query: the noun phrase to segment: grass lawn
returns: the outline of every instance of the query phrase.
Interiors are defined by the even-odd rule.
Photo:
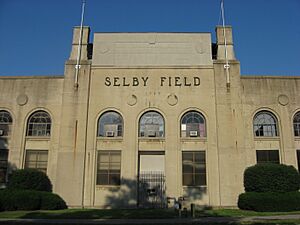
[[[65,210],[49,210],[27,211],[10,211],[0,212],[0,218],[6,218],[15,219],[19,218],[38,219],[152,219],[173,218],[177,218],[178,214],[172,209],[67,209]],[[250,211],[235,209],[213,209],[209,210],[196,211],[196,217],[239,217],[262,216],[287,215],[300,214],[300,211],[286,212],[260,212]],[[190,215],[190,212],[187,213]]]
[[[242,217],[261,216],[266,216],[285,215],[289,215],[300,214],[300,211],[284,212],[258,212],[245,210],[235,209],[214,209],[212,210],[196,211],[196,216],[199,217],[207,217],[211,216],[216,217]]]
[[[177,213],[172,209],[106,209],[68,209],[64,210],[57,210],[49,211],[51,210],[25,211],[10,211],[0,212],[0,218],[8,218],[15,219],[19,218],[38,219],[149,219],[172,218],[177,218]]]

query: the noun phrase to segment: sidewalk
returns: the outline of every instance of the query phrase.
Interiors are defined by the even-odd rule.
[[[291,220],[300,219],[300,214],[295,215],[268,216],[241,217],[206,217],[193,219],[191,218],[165,219],[94,219],[96,220],[90,219],[87,220],[83,219],[76,219],[78,220],[70,219],[26,219],[0,219],[0,224],[16,224],[20,225],[25,224],[40,224],[38,225],[47,224],[72,224],[76,225],[91,224],[107,224],[111,225],[116,224],[141,224],[145,225],[150,224],[207,224],[205,223],[212,224],[216,224],[221,223],[219,224],[246,222],[252,222],[278,220]]]

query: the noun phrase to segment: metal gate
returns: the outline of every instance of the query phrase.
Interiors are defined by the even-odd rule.
[[[144,208],[163,208],[167,206],[166,198],[165,193],[166,188],[165,185],[165,177],[164,172],[156,171],[141,171],[138,177],[138,206]]]

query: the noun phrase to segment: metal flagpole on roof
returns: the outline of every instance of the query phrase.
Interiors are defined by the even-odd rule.
[[[224,39],[225,53],[225,63],[224,68],[226,71],[226,84],[228,90],[230,87],[230,75],[229,71],[230,65],[228,63],[228,59],[227,42],[226,36],[225,23],[224,6],[224,0],[221,0],[221,10],[222,18],[223,34]]]
[[[85,6],[85,2],[86,4],[85,0],[83,0],[82,3],[82,11],[81,16],[80,33],[78,46],[77,63],[76,61],[75,72],[75,82],[74,86],[77,90],[78,86],[78,76],[79,70],[81,66],[80,67],[81,51],[82,42],[83,26],[84,18]]]

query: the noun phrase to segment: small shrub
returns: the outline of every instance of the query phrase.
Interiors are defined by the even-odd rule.
[[[245,192],[247,193],[240,194],[238,201],[238,206],[240,209],[247,210],[251,210],[263,212],[276,212],[293,211],[300,210],[300,192],[288,192],[284,193],[274,192],[267,192],[263,193],[253,192]]]
[[[67,207],[67,206],[64,200],[58,195],[53,193],[45,192],[40,192],[41,202],[40,209],[45,210],[53,210],[66,209]]]
[[[250,167],[245,170],[244,175],[244,186],[246,192],[287,192],[298,191],[300,187],[300,176],[297,170],[293,166],[289,166],[281,164],[274,164],[268,163],[270,164],[258,164]]]
[[[52,186],[51,182],[46,174],[40,171],[33,169],[20,169],[22,170],[17,170],[12,173],[9,179],[8,184],[8,188],[11,189],[15,189],[32,190],[41,191],[52,192]]]

